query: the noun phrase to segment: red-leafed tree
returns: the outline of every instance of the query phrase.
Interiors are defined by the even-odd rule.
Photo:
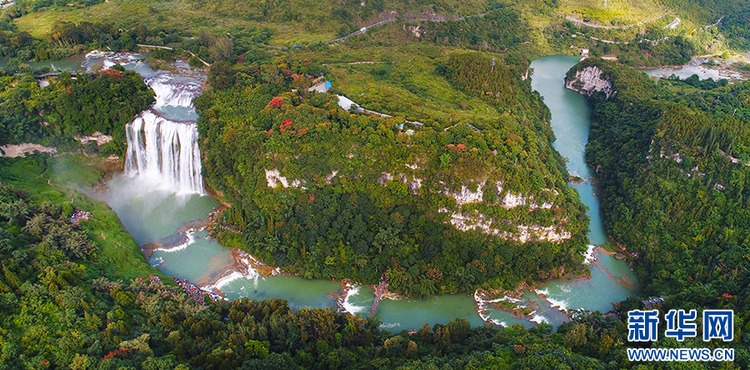
[[[275,108],[281,108],[282,105],[284,100],[282,97],[275,97],[267,104]]]
[[[118,70],[112,69],[104,69],[106,70],[102,70],[99,74],[98,77],[101,77],[106,74],[112,76],[114,76],[120,78],[123,76],[122,72]]]
[[[280,125],[280,132],[282,132],[292,127],[293,123],[294,122],[290,119],[285,119],[287,120],[282,121]]]

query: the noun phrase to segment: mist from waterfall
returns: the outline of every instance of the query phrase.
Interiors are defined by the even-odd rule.
[[[155,92],[156,101],[154,106],[139,114],[126,128],[128,146],[125,161],[125,174],[131,178],[136,179],[138,183],[151,189],[180,194],[205,194],[201,172],[200,152],[198,147],[197,116],[192,100],[201,93],[201,86],[206,76],[193,70],[184,62],[175,62],[177,72],[155,71],[149,68],[148,64],[141,61],[139,55],[130,53],[90,52],[83,65],[90,69],[99,63],[106,69],[118,63],[141,74],[147,83]]]

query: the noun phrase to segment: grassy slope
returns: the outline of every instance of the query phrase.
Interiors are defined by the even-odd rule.
[[[74,207],[90,212],[92,216],[89,220],[82,223],[83,228],[89,235],[100,251],[94,259],[85,265],[91,274],[99,275],[98,270],[104,270],[110,279],[127,281],[136,277],[145,277],[150,274],[160,276],[166,284],[172,280],[149,265],[135,240],[124,228],[116,213],[105,202],[93,199],[80,191],[69,189],[97,184],[107,164],[95,159],[88,159],[79,154],[48,158],[46,172],[44,158],[40,156],[28,158],[0,158],[0,181],[9,183],[26,190],[35,199],[61,204],[70,202],[72,194]],[[47,183],[47,179],[51,181],[51,185]]]
[[[103,3],[84,8],[76,7],[64,7],[48,8],[43,12],[28,15],[15,20],[20,30],[29,32],[36,37],[46,37],[55,22],[62,20],[77,22],[83,21],[111,23],[123,28],[133,27],[140,24],[150,28],[156,26],[179,29],[189,34],[196,34],[200,28],[232,33],[241,32],[248,28],[269,27],[275,31],[274,44],[280,45],[324,41],[335,39],[337,30],[346,24],[367,25],[393,16],[390,11],[395,10],[401,13],[435,12],[436,6],[411,4],[413,0],[403,0],[396,2],[386,2],[382,12],[376,13],[370,12],[364,13],[365,19],[360,18],[357,7],[343,7],[336,0],[315,0],[303,2],[291,1],[272,6],[267,17],[259,17],[248,4],[260,4],[256,1],[218,1],[201,3],[197,1],[177,0],[159,2],[138,0],[113,0],[108,3]],[[483,13],[486,9],[487,0],[468,0],[463,2],[439,1],[438,13],[455,16]],[[333,11],[340,8],[346,8],[350,16],[347,20],[329,16]]]
[[[590,17],[592,22],[599,23],[603,25],[628,25],[640,22],[646,22],[655,20],[656,18],[669,12],[669,9],[658,1],[649,0],[563,0],[559,9],[561,14],[571,14],[579,17],[586,15]],[[603,6],[606,1],[607,7]]]
[[[439,57],[445,57],[453,51],[442,48],[422,47],[418,45],[412,45],[389,53],[381,48],[362,50],[353,50],[349,55],[355,60],[366,61],[387,61],[380,64],[365,64],[353,65],[343,64],[329,64],[334,86],[356,101],[365,101],[373,97],[381,97],[382,101],[395,104],[384,113],[395,114],[406,114],[406,119],[424,120],[427,116],[445,120],[484,119],[493,119],[497,114],[496,109],[488,105],[479,98],[465,94],[451,87],[444,78],[435,75],[435,61],[429,56],[436,57],[430,52],[436,50]],[[380,69],[390,70],[389,76],[380,77],[376,75]],[[468,109],[461,109],[460,103],[466,102]],[[364,102],[365,108],[371,108]]]
[[[380,27],[377,31],[346,42],[328,46],[325,53],[303,49],[296,54],[302,59],[313,60],[326,64],[331,73],[326,77],[333,82],[333,87],[365,108],[396,116],[403,116],[409,120],[421,120],[432,118],[445,121],[484,120],[495,120],[498,114],[497,110],[474,95],[466,93],[451,86],[446,79],[435,72],[438,63],[447,60],[453,53],[486,53],[481,51],[473,51],[461,46],[434,45],[431,41],[416,37],[404,24],[391,23]],[[511,48],[530,58],[543,53],[537,45],[530,43],[515,45]],[[503,60],[505,53],[488,53],[499,60]],[[373,105],[376,100],[381,107]],[[363,62],[373,63],[351,64]]]
[[[290,45],[330,40],[336,38],[336,32],[343,26],[364,26],[401,14],[411,16],[429,14],[436,14],[452,17],[480,14],[488,10],[493,2],[486,0],[447,1],[419,2],[412,0],[384,1],[381,12],[355,5],[344,5],[334,0],[314,0],[303,2],[288,1],[271,6],[267,16],[260,16],[256,6],[259,1],[222,1],[202,2],[186,0],[157,1],[145,0],[114,0],[85,8],[69,7],[46,8],[43,12],[28,15],[15,20],[20,30],[41,38],[48,36],[53,24],[60,20],[79,22],[83,21],[112,23],[121,28],[129,28],[141,24],[150,28],[156,26],[179,29],[188,34],[196,34],[201,27],[215,31],[239,33],[249,28],[269,27],[275,31],[271,45]],[[498,2],[521,9],[525,14],[525,18],[535,25],[554,25],[563,22],[557,14],[593,17],[592,21],[607,25],[617,25],[632,24],[640,21],[651,22],[661,15],[670,13],[670,9],[654,0],[607,0],[607,8],[602,0],[561,0],[559,8],[552,13],[539,11],[545,3],[540,0],[530,0],[514,1],[507,0]],[[349,17],[330,15],[336,10],[345,10]]]

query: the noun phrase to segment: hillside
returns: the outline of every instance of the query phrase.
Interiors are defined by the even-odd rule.
[[[472,290],[479,286],[512,289],[523,280],[545,280],[574,270],[581,262],[586,245],[587,219],[576,192],[566,186],[567,172],[559,155],[551,148],[552,134],[548,124],[549,114],[524,78],[529,62],[498,55],[494,68],[489,57],[473,54],[452,54],[438,62],[431,78],[446,81],[454,94],[475,100],[501,114],[494,117],[468,116],[456,121],[423,113],[415,115],[422,121],[407,121],[399,117],[353,114],[340,108],[335,95],[306,91],[309,80],[300,76],[316,65],[292,58],[278,60],[281,77],[273,83],[274,64],[237,70],[235,84],[210,91],[195,101],[202,114],[199,123],[207,181],[233,204],[228,222],[243,229],[247,238],[239,244],[270,263],[309,278],[340,279],[346,277],[374,285],[385,271],[395,292],[419,296]]]
[[[593,110],[591,138],[587,146],[587,161],[596,168],[602,180],[605,221],[611,237],[626,254],[639,263],[637,271],[645,288],[642,297],[666,295],[672,297],[662,305],[662,310],[681,307],[722,308],[733,309],[736,317],[742,317],[735,325],[735,335],[744,335],[736,343],[746,343],[748,326],[750,294],[750,275],[746,267],[749,251],[747,226],[750,221],[747,202],[748,190],[745,183],[749,174],[750,82],[728,85],[724,82],[692,78],[684,80],[667,79],[656,83],[641,73],[604,61],[592,59],[578,65],[567,74],[571,85],[590,95]],[[585,70],[599,70],[602,89],[612,93],[596,92],[576,82]],[[633,296],[621,305],[624,310],[641,307],[639,299]]]
[[[242,0],[75,0],[69,4],[46,0],[22,0],[0,11],[0,145],[23,145],[58,153],[0,160],[0,368],[165,369],[750,369],[750,231],[747,179],[750,171],[750,83],[668,78],[656,81],[632,68],[683,64],[702,54],[723,61],[744,59],[750,46],[749,0],[474,0],[312,1]],[[77,190],[101,185],[105,174],[122,168],[124,125],[153,102],[153,94],[139,75],[118,65],[102,71],[42,77],[59,61],[93,50],[149,52],[145,60],[152,68],[176,71],[175,62],[208,75],[195,104],[205,187],[226,206],[211,222],[211,236],[226,246],[241,248],[274,268],[309,279],[348,279],[374,286],[385,276],[390,292],[416,298],[489,289],[494,298],[560,277],[566,290],[568,281],[594,271],[583,263],[590,220],[554,143],[549,108],[532,88],[530,62],[542,55],[577,55],[586,48],[591,56],[568,72],[567,87],[585,94],[594,110],[586,160],[595,169],[610,248],[631,264],[643,289],[605,313],[572,310],[558,328],[542,321],[531,327],[472,327],[462,319],[389,333],[379,320],[322,309],[293,309],[284,299],[212,301],[178,288],[172,279],[150,266],[135,241],[109,206]],[[669,309],[734,309],[733,341],[666,338],[666,314]],[[627,348],[735,349],[735,361],[629,362]],[[668,297],[654,306],[661,321],[658,342],[637,344],[629,339],[627,311],[646,308],[651,297]],[[112,139],[105,144],[80,143],[89,134]],[[508,308],[516,303],[496,300],[493,309]],[[600,272],[615,276],[600,263]]]
[[[0,22],[0,43],[9,47],[0,49],[0,57],[17,58],[21,61],[59,59],[80,53],[84,47],[135,50],[136,43],[174,46],[192,51],[208,61],[211,46],[203,40],[195,41],[207,30],[232,40],[237,56],[251,49],[254,44],[266,44],[276,47],[317,47],[366,27],[367,31],[352,38],[359,42],[373,37],[396,36],[401,44],[408,34],[420,34],[439,44],[502,49],[515,47],[534,55],[555,53],[562,54],[576,53],[582,48],[589,48],[594,55],[622,56],[622,62],[631,65],[672,65],[684,63],[685,59],[698,54],[720,54],[726,51],[742,51],[748,43],[747,1],[715,2],[709,4],[699,1],[675,0],[664,2],[637,0],[592,1],[588,0],[526,0],[522,1],[474,0],[466,2],[434,1],[428,3],[414,0],[345,2],[318,0],[304,3],[271,1],[222,1],[207,3],[199,1],[179,0],[164,2],[137,0],[73,2],[63,7],[47,0],[19,0],[17,4],[2,11],[5,16]]]

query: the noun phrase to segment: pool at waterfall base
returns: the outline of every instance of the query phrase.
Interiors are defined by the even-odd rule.
[[[374,302],[374,287],[354,283],[342,297],[340,281],[312,280],[283,273],[266,277],[247,261],[249,257],[213,241],[202,227],[211,213],[222,205],[206,194],[200,174],[200,154],[197,148],[196,114],[192,102],[205,76],[193,72],[177,73],[151,71],[146,64],[128,55],[95,55],[84,60],[84,65],[122,63],[127,68],[139,71],[156,92],[157,105],[138,115],[128,127],[128,148],[125,173],[117,176],[107,184],[107,192],[103,197],[117,213],[126,228],[142,246],[150,245],[146,250],[149,262],[166,274],[186,280],[205,289],[219,292],[227,299],[246,297],[253,299],[283,298],[294,309],[306,307],[335,307],[338,298],[340,307],[351,313],[367,316]],[[581,309],[604,312],[612,310],[611,303],[622,300],[639,289],[637,279],[626,263],[594,247],[607,241],[599,208],[599,202],[594,185],[595,175],[585,163],[585,145],[588,138],[590,109],[584,97],[563,87],[565,72],[579,61],[577,57],[554,56],[541,58],[533,62],[532,87],[539,92],[552,112],[552,127],[557,138],[554,147],[569,160],[568,172],[585,180],[581,183],[571,184],[579,193],[591,219],[589,257],[591,279],[563,278],[527,290],[514,302],[521,307],[527,307],[532,311],[526,318],[516,317],[471,292],[420,299],[383,299],[375,312],[382,322],[382,328],[393,331],[419,328],[460,318],[475,326],[487,323],[530,326],[540,322],[547,322],[556,326],[567,320],[567,311]],[[478,306],[485,307],[480,316]]]

